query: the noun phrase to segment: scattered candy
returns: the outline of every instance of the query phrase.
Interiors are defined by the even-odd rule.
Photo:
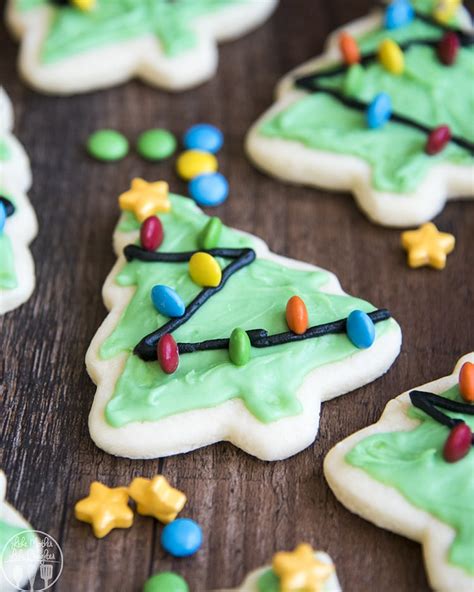
[[[199,244],[200,248],[207,250],[213,249],[217,247],[219,243],[220,236],[222,232],[223,225],[221,221],[218,217],[211,217],[206,224],[201,232],[199,236]]]
[[[3,232],[5,226],[7,215],[6,207],[4,206],[3,202],[0,201],[0,233]]]
[[[461,368],[459,376],[459,389],[462,397],[466,402],[470,403],[474,403],[474,363],[469,362],[465,362]]]
[[[171,208],[171,203],[169,199],[169,187],[167,183],[163,181],[149,183],[144,180],[136,177],[132,182],[130,190],[119,196],[119,205],[121,209],[133,212],[138,221],[143,222],[149,217],[159,212],[169,212]]]
[[[358,44],[356,40],[353,36],[348,33],[344,31],[339,36],[339,47],[343,57],[345,63],[349,65],[353,65],[360,62],[360,52]]]
[[[385,12],[385,28],[391,30],[399,28],[408,24],[414,19],[414,10],[409,0],[395,0],[390,3]]]
[[[343,83],[343,89],[345,94],[349,96],[357,96],[360,92],[362,88],[364,81],[364,77],[365,71],[362,65],[358,64],[353,64],[347,71]]]
[[[199,175],[216,172],[218,168],[218,163],[216,157],[210,153],[198,150],[187,150],[180,155],[177,161],[176,165],[179,176],[188,181]]]
[[[198,252],[193,254],[189,262],[189,272],[192,279],[195,283],[203,287],[216,287],[220,284],[222,276],[222,271],[216,259],[208,253]]]
[[[458,53],[460,45],[460,41],[458,35],[453,31],[447,31],[444,35],[439,43],[437,50],[438,56],[440,62],[447,66],[451,66],[455,63]]]
[[[229,342],[229,355],[230,359],[235,365],[240,366],[246,365],[249,362],[251,354],[251,344],[247,332],[239,328],[235,328],[231,334]]]
[[[390,39],[385,39],[379,44],[378,55],[379,59],[383,67],[388,71],[396,75],[400,75],[403,73],[405,65],[404,55],[399,45],[394,41]]]
[[[176,149],[177,145],[177,141],[174,135],[170,132],[164,129],[157,128],[145,131],[139,137],[137,141],[137,150],[140,155],[147,160],[152,161],[160,161],[172,156]]]
[[[375,325],[369,316],[364,312],[360,310],[354,310],[348,315],[346,326],[347,335],[350,341],[359,349],[365,349],[371,347],[375,339]]]
[[[433,11],[433,15],[436,20],[442,24],[446,24],[453,18],[460,7],[462,3],[462,0],[438,0],[435,5]]]
[[[229,192],[229,184],[225,177],[220,172],[204,174],[194,177],[189,184],[189,192],[191,197],[201,206],[217,206],[221,204],[227,199]]]
[[[166,374],[173,374],[177,369],[179,365],[179,352],[178,347],[172,335],[170,334],[164,334],[159,340],[157,346],[157,358],[161,368]]]
[[[138,477],[133,480],[128,489],[129,495],[137,504],[137,510],[140,515],[152,516],[161,522],[167,524],[175,520],[177,516],[186,503],[187,499],[184,493],[170,486],[166,478],[160,474],[151,479]]]
[[[143,592],[189,592],[189,587],[185,580],[180,576],[172,572],[162,572],[154,575],[147,580],[143,588]]]
[[[367,109],[367,124],[370,129],[375,129],[383,127],[391,117],[392,107],[390,96],[384,92],[377,94]]]
[[[288,300],[286,308],[286,319],[289,329],[296,334],[303,334],[306,332],[309,323],[308,318],[308,314],[306,306],[303,300],[299,296],[295,295]]]
[[[140,241],[143,248],[148,251],[155,251],[162,243],[164,236],[163,226],[159,218],[155,216],[147,217],[142,224],[140,230]]]
[[[444,459],[448,462],[456,462],[466,456],[470,450],[472,443],[472,432],[469,426],[461,421],[452,428],[444,446],[443,453]]]
[[[429,135],[427,139],[425,150],[428,155],[434,155],[442,151],[449,142],[451,138],[451,131],[448,125],[443,125],[434,129]]]
[[[408,252],[408,266],[415,268],[426,265],[439,269],[443,269],[446,265],[447,254],[453,251],[455,246],[455,237],[451,234],[438,231],[437,227],[432,223],[426,223],[416,230],[403,232],[401,236],[402,247]]]
[[[127,154],[129,150],[129,144],[127,138],[122,134],[114,130],[105,129],[97,131],[90,136],[87,143],[87,149],[90,155],[98,160],[109,162],[117,161],[123,159]]]
[[[199,150],[215,154],[221,149],[224,141],[222,132],[215,126],[208,124],[197,124],[188,129],[184,136],[183,143],[186,149],[191,150]]]
[[[193,520],[185,518],[180,518],[168,524],[163,530],[161,537],[161,543],[163,547],[167,552],[176,557],[186,557],[194,554],[202,546],[202,531],[199,525]]]
[[[272,563],[273,570],[279,581],[278,589],[282,590],[295,592],[304,590],[321,591],[325,588],[325,583],[334,571],[334,566],[324,562],[314,556],[314,552],[312,548],[309,544],[304,543],[298,545],[293,552],[279,552],[274,555]]]
[[[184,315],[186,308],[184,302],[176,291],[171,287],[164,285],[154,285],[151,291],[151,299],[156,310],[163,315],[172,318],[181,317]]]

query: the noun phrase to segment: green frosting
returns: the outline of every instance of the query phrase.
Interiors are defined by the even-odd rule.
[[[413,505],[429,513],[455,530],[456,536],[449,550],[448,561],[474,575],[474,452],[472,448],[466,457],[456,463],[449,463],[444,460],[442,453],[449,430],[418,409],[410,407],[408,415],[421,421],[416,428],[408,431],[374,434],[363,440],[352,449],[345,457],[348,463],[365,471],[374,479],[396,489]],[[442,411],[450,416],[461,418],[474,430],[474,416]],[[457,385],[443,394],[447,398],[462,402]]]
[[[302,412],[301,406],[296,396],[296,392],[310,371],[322,365],[344,359],[355,353],[356,349],[345,335],[341,334],[263,349],[252,348],[251,359],[245,366],[240,367],[230,363],[228,350],[182,354],[177,372],[171,375],[164,374],[157,363],[142,361],[138,356],[129,355],[112,397],[106,408],[106,418],[109,424],[118,427],[133,421],[151,421],[189,410],[216,406],[238,396],[253,415],[265,423]],[[308,308],[310,326],[346,317],[353,309],[374,310],[370,304],[349,296],[331,295],[319,291],[329,280],[327,272],[295,270],[267,260],[257,260],[232,276],[222,291],[213,296],[190,320],[173,333],[177,342],[192,342],[230,336],[234,328],[251,329],[264,328],[271,334],[287,331],[285,316],[286,301],[296,293],[303,298]],[[136,291],[115,329],[102,345],[100,352],[103,359],[110,359],[124,352],[128,355],[143,337],[169,320],[158,313],[151,302],[150,293],[152,286],[159,283],[172,286],[188,304],[201,290],[189,277],[187,263],[145,263],[136,260],[126,264],[117,275],[116,282],[121,286],[135,287]],[[198,237],[209,218],[199,211],[191,200],[171,195],[172,212],[160,215],[166,237],[159,251],[172,252],[198,249]],[[252,246],[252,239],[223,226],[218,247],[233,247]],[[125,232],[139,227],[132,214],[123,215],[118,229]],[[393,327],[393,320],[376,324],[377,336]],[[221,266],[229,265],[229,261],[220,260]]]
[[[258,592],[280,592],[280,582],[279,578],[272,569],[267,569],[259,578],[257,584]]]
[[[206,14],[220,10],[243,0],[161,0],[97,0],[97,4],[93,11],[83,11],[70,6],[57,6],[54,10],[54,15],[42,49],[42,62],[53,63],[74,55],[93,50],[99,47],[147,35],[155,35],[160,42],[163,50],[170,58],[193,49],[197,43],[197,36],[195,30],[195,20]],[[17,0],[19,10],[28,10],[48,3],[47,0]]]
[[[372,184],[377,190],[398,193],[407,193],[415,191],[433,165],[442,162],[471,165],[474,161],[469,152],[451,143],[437,156],[425,155],[426,135],[414,128],[390,121],[383,129],[371,130],[367,128],[365,114],[345,106],[336,99],[321,92],[307,95],[262,124],[259,132],[265,136],[297,141],[310,148],[359,157],[368,163],[372,170]],[[414,46],[405,52],[405,72],[400,77],[389,73],[377,60],[364,67],[350,68],[347,72],[338,76],[318,79],[318,85],[339,90],[367,103],[379,92],[387,92],[391,97],[394,111],[431,128],[444,124],[448,124],[454,134],[474,142],[474,94],[471,87],[474,74],[474,48],[461,48],[455,66],[447,67],[440,63],[433,48],[425,46]],[[400,43],[413,39],[437,39],[441,37],[440,29],[416,19],[411,24],[393,31],[378,29],[358,39],[363,52],[374,51],[383,39],[390,38]],[[424,1],[414,3],[426,11],[432,3]]]
[[[17,287],[17,280],[14,263],[14,258],[12,246],[10,238],[5,232],[0,232],[0,289],[13,289]]]
[[[11,156],[11,150],[6,140],[0,139],[0,161],[6,161],[10,160]]]

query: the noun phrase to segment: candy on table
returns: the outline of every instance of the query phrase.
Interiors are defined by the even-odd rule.
[[[276,553],[273,559],[272,565],[274,574],[279,578],[280,588],[286,592],[309,590],[322,592],[325,583],[334,571],[333,565],[324,562],[315,557],[312,547],[308,544],[303,543],[297,546],[295,550],[291,552],[280,552]]]
[[[157,475],[153,479],[149,479],[138,477],[133,480],[128,489],[129,496],[137,503],[137,510],[140,515],[152,516],[161,522],[167,524],[173,521],[181,511],[186,503],[187,499],[184,493],[172,487],[163,475]]]
[[[175,137],[172,133],[164,129],[159,128],[148,130],[142,133],[137,140],[137,150],[140,156],[147,160],[154,161],[160,161],[170,157],[176,151],[177,141]]]
[[[193,281],[198,285],[204,287],[217,287],[221,283],[222,275],[222,271],[216,259],[208,253],[198,252],[193,254],[189,262],[189,273]]]
[[[176,342],[171,334],[164,334],[159,340],[157,346],[157,359],[162,370],[167,374],[173,374],[177,369],[179,365],[179,351]]]
[[[402,232],[401,241],[403,247],[408,253],[408,266],[415,268],[427,265],[437,269],[445,269],[446,263],[447,255],[453,251],[455,246],[455,237],[448,233],[440,232],[433,223],[426,223],[416,230]]]
[[[208,152],[214,154],[218,152],[222,148],[224,140],[222,132],[216,127],[209,124],[201,123],[193,126],[186,131],[183,140],[184,147],[188,150],[198,150]]]
[[[405,64],[404,55],[399,45],[394,41],[390,39],[385,39],[379,44],[378,55],[379,59],[383,67],[388,71],[396,75],[400,75],[404,72]]]
[[[306,332],[309,323],[308,318],[308,312],[304,301],[299,296],[295,295],[289,299],[286,306],[286,321],[290,330],[297,334],[303,334]]]
[[[465,362],[461,368],[459,376],[459,387],[460,393],[462,397],[466,402],[470,403],[474,403],[474,363],[470,362]]]
[[[143,592],[189,592],[189,587],[186,581],[182,577],[175,573],[171,572],[161,572],[150,577],[146,582],[143,588]]]
[[[89,138],[87,142],[87,149],[90,155],[96,159],[107,162],[114,162],[122,159],[128,154],[129,148],[129,144],[127,138],[122,134],[114,130],[108,129],[95,131]]]
[[[144,220],[140,228],[140,243],[143,248],[148,251],[155,251],[162,243],[164,236],[164,232],[162,224],[160,220],[157,216],[150,216]]]
[[[145,221],[149,217],[159,212],[169,212],[171,208],[171,203],[169,199],[169,188],[168,183],[161,181],[151,183],[139,178],[132,179],[131,189],[119,196],[119,205],[122,210],[132,211],[137,219],[141,222]]]
[[[450,66],[454,64],[456,60],[459,51],[460,45],[460,41],[458,35],[453,31],[447,31],[442,38],[438,45],[437,51],[439,60],[446,66]]]
[[[227,199],[229,192],[229,185],[227,180],[221,173],[217,172],[198,175],[192,179],[189,184],[189,193],[199,206],[217,206],[222,204]]]
[[[428,136],[426,144],[425,151],[428,155],[433,155],[437,154],[443,150],[449,142],[451,138],[451,131],[449,126],[443,125],[433,129]]]
[[[229,356],[231,361],[238,366],[244,366],[249,362],[251,354],[251,344],[247,332],[240,328],[235,328],[232,332],[229,341]]]
[[[413,20],[415,15],[414,10],[409,0],[395,0],[390,3],[385,12],[384,19],[385,27],[390,30],[399,28],[408,24]]]
[[[221,220],[217,217],[211,217],[206,224],[201,232],[199,236],[199,246],[203,249],[208,250],[218,247],[219,241],[222,231],[223,226]]]
[[[177,171],[180,177],[188,181],[199,175],[216,172],[218,168],[218,163],[216,157],[211,153],[200,150],[186,150],[178,157],[176,165]]]
[[[359,63],[361,58],[360,51],[357,41],[354,37],[347,32],[343,31],[339,36],[339,47],[345,63],[349,65],[353,65]]]
[[[195,554],[201,546],[203,537],[201,527],[193,520],[186,518],[180,518],[168,524],[164,528],[161,535],[161,543],[163,547],[167,552],[176,557],[186,557]]]
[[[151,298],[154,306],[159,313],[170,318],[182,317],[184,315],[186,308],[182,299],[176,291],[171,287],[164,285],[155,285],[151,291]]]
[[[375,339],[375,326],[371,318],[364,312],[360,310],[354,310],[349,315],[346,322],[346,331],[349,339],[358,349],[365,349],[371,347]]]
[[[392,106],[390,96],[386,93],[382,92],[382,93],[377,94],[368,107],[366,115],[368,127],[371,129],[375,129],[383,127],[391,117],[392,111]]]

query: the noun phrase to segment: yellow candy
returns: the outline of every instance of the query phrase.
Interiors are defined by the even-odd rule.
[[[327,580],[334,571],[334,567],[317,559],[314,555],[313,550],[309,544],[299,544],[293,552],[280,552],[275,554],[272,565],[273,570],[280,580],[280,587],[283,592],[298,592],[304,590],[310,592],[323,592]]]
[[[445,268],[447,255],[453,251],[455,246],[455,237],[451,234],[438,231],[437,227],[432,223],[425,223],[418,230],[406,231],[401,234],[402,247],[408,252],[408,263],[410,267],[415,268],[426,265],[439,269]]]
[[[128,489],[130,496],[137,504],[137,510],[140,514],[154,517],[158,520],[166,524],[173,521],[184,506],[187,500],[185,494],[178,490],[170,486],[165,477],[161,475],[157,475],[153,479],[149,479],[138,477],[134,479]]]
[[[222,272],[217,260],[208,253],[198,252],[192,256],[189,262],[189,272],[192,279],[198,285],[205,287],[218,287],[222,278]]]
[[[119,196],[119,205],[122,210],[132,211],[139,222],[143,222],[146,218],[159,212],[169,212],[171,208],[171,204],[168,193],[169,189],[168,184],[163,181],[149,183],[144,180],[136,177],[132,182],[130,190]]]
[[[72,5],[82,11],[88,12],[94,9],[96,5],[96,0],[71,0]]]
[[[401,75],[404,70],[404,55],[399,45],[391,39],[384,39],[379,46],[378,55],[380,62],[386,70],[396,75]]]
[[[454,17],[456,13],[459,9],[462,4],[462,0],[439,0],[436,4],[433,11],[433,15],[436,20],[441,23],[446,24]]]
[[[216,157],[210,153],[198,150],[187,150],[180,155],[176,164],[178,174],[185,180],[190,180],[195,177],[202,174],[216,172],[218,168],[218,163]]]

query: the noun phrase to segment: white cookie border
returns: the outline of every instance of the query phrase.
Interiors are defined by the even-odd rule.
[[[218,58],[217,43],[232,40],[258,27],[269,17],[278,4],[278,0],[247,0],[241,4],[227,7],[198,19],[195,29],[198,39],[196,47],[178,57],[169,57],[162,51],[160,43],[153,34],[100,47],[51,64],[42,64],[39,58],[43,41],[48,30],[52,11],[47,5],[25,11],[17,10],[16,0],[7,0],[6,19],[10,29],[21,42],[19,57],[19,69],[22,76],[28,83],[40,92],[64,95],[91,91],[117,85],[135,77],[158,87],[171,91],[179,91],[189,89],[211,78],[217,70]]]
[[[395,489],[371,478],[364,470],[353,466],[345,461],[346,454],[370,435],[395,431],[409,431],[421,424],[418,420],[409,418],[406,413],[411,406],[409,395],[412,388],[388,403],[378,422],[348,437],[329,451],[324,462],[324,471],[327,482],[338,500],[352,512],[361,516],[378,526],[414,540],[421,544],[427,573],[431,585],[437,592],[471,592],[474,588],[474,577],[468,575],[464,570],[449,563],[446,559],[446,554],[454,539],[455,533],[453,528],[437,519],[427,512],[411,505],[405,497]],[[452,374],[417,388],[439,394],[457,384],[460,368],[465,361],[474,362],[474,353],[470,353],[459,359]]]
[[[403,227],[419,225],[431,219],[441,212],[448,199],[465,199],[474,197],[474,165],[457,165],[450,163],[437,164],[430,169],[421,185],[414,192],[407,194],[385,192],[374,189],[371,182],[372,170],[369,164],[361,158],[309,148],[297,141],[266,137],[257,131],[263,123],[307,95],[305,91],[295,89],[291,83],[295,76],[302,76],[331,64],[340,62],[340,52],[338,46],[338,36],[343,30],[357,36],[381,26],[383,13],[378,9],[372,14],[342,27],[331,34],[326,45],[326,51],[319,57],[309,61],[291,72],[281,80],[276,89],[276,102],[249,130],[246,140],[246,151],[249,157],[258,168],[284,181],[339,191],[348,191],[354,194],[357,204],[372,222],[391,227]],[[466,27],[470,26],[469,14],[464,9],[460,14],[460,20]]]

